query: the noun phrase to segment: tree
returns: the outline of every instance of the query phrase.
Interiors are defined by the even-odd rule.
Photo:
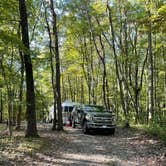
[[[61,104],[61,100],[71,100],[76,102],[103,105],[114,110],[119,120],[127,123],[146,123],[147,121],[154,124],[162,122],[165,118],[164,108],[166,104],[166,68],[165,45],[166,6],[164,0],[148,1],[147,2],[140,0],[136,1],[122,0],[114,1],[104,0],[84,0],[56,1],[52,0],[48,1],[27,1],[27,8],[29,17],[28,22],[20,16],[26,12],[21,8],[19,16],[18,9],[18,4],[25,4],[25,1],[17,2],[13,0],[7,1],[0,1],[0,7],[1,11],[0,20],[1,25],[0,32],[0,55],[1,66],[0,70],[1,76],[1,92],[3,92],[3,119],[11,119],[15,121],[16,110],[18,110],[17,126],[20,126],[20,117],[24,118],[24,107],[21,109],[25,94],[23,78],[23,66],[25,68],[27,87],[27,111],[28,125],[31,118],[41,120],[45,118],[49,107],[54,102],[54,110],[58,109],[59,126],[62,126]],[[22,38],[18,35],[20,20],[21,20]],[[56,112],[53,127],[56,128]],[[31,37],[30,44],[28,37],[28,30]],[[30,128],[35,128],[35,120]],[[35,93],[34,88],[33,78],[35,81]],[[34,109],[37,113],[37,118],[35,118],[35,114]],[[42,16],[46,16],[44,20]],[[150,112],[153,118],[150,117]],[[62,129],[62,127],[57,128]]]
[[[56,95],[57,103],[58,119],[58,125],[57,130],[63,130],[62,113],[61,98],[61,94],[60,77],[60,61],[59,54],[58,39],[57,22],[57,16],[54,9],[54,5],[53,0],[50,0],[50,11],[51,9],[53,24],[52,22],[53,28],[53,32],[55,43],[54,42],[55,46],[55,55],[56,71]]]
[[[0,123],[4,122],[3,121],[3,99],[1,98],[3,98],[2,94],[2,90],[0,88]]]
[[[13,88],[11,84],[11,80],[10,82],[7,77],[5,68],[3,62],[4,58],[3,56],[0,60],[0,65],[2,70],[2,74],[4,79],[5,87],[6,85],[7,97],[7,103],[8,119],[7,123],[8,127],[8,131],[10,138],[12,135],[13,130],[12,128],[12,124],[13,126],[12,121],[12,115],[13,109],[12,111],[12,106],[13,102],[12,104],[13,98]],[[10,64],[12,64],[12,59],[11,62]],[[9,65],[10,67],[13,65]],[[11,68],[10,69],[11,71]]]
[[[112,16],[111,9],[109,3],[107,2],[108,18],[109,18],[110,28],[110,34],[112,37],[112,45],[109,45],[112,47],[114,56],[115,67],[116,71],[117,82],[119,87],[120,93],[120,97],[121,101],[122,109],[123,110],[126,122],[125,122],[126,124],[124,125],[128,126],[129,125],[127,111],[125,106],[124,93],[122,85],[122,79],[120,77],[120,73],[118,63],[118,59],[116,50],[115,41],[115,34],[113,25]]]
[[[45,16],[45,19],[47,27],[47,29],[49,37],[49,57],[50,61],[51,75],[51,80],[53,93],[54,105],[53,103],[54,107],[54,114],[53,125],[52,130],[56,130],[57,126],[57,117],[56,112],[57,114],[56,107],[57,109],[56,105],[57,101],[56,90],[55,75],[54,61],[53,56],[53,52],[55,52],[53,48],[52,47],[52,42],[53,44],[52,38],[51,31],[48,19],[47,8],[44,2],[45,14],[44,12]]]
[[[23,51],[24,61],[26,77],[26,114],[27,122],[26,137],[36,137],[38,136],[36,122],[35,103],[34,83],[33,76],[33,72],[31,59],[30,54],[29,40],[28,29],[28,25],[26,7],[25,0],[19,0],[19,7],[20,17],[20,21],[22,36],[22,40],[24,48]]]
[[[21,120],[22,112],[23,106],[22,108],[23,104],[23,90],[24,76],[24,64],[23,55],[21,49],[19,49],[20,59],[21,66],[20,71],[20,76],[21,78],[19,88],[19,98],[18,96],[19,100],[19,103],[17,115],[16,130],[19,130],[21,126]],[[20,27],[19,30],[18,35],[20,39]]]

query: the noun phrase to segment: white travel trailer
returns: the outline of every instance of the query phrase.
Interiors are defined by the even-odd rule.
[[[74,106],[79,105],[80,105],[79,103],[68,101],[66,101],[62,103],[62,110],[63,124],[65,124],[69,122],[71,123],[71,113],[73,109]],[[46,122],[52,122],[54,118],[54,108],[52,105],[49,110],[50,110],[48,115],[46,119]]]
[[[49,108],[49,112],[47,117],[46,118],[46,122],[51,123],[53,121],[54,117],[54,106],[52,106]]]

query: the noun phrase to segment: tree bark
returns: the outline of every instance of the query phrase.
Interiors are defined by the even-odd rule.
[[[124,28],[123,26],[124,32],[124,42],[125,50],[124,48],[125,56],[125,60],[124,64],[125,72],[124,76],[125,74],[125,81],[126,79],[127,88],[125,85],[125,109],[128,115],[129,109],[129,94],[127,86],[128,87],[128,80],[129,76],[128,67],[129,69],[128,64],[129,59],[128,56],[128,42],[127,37],[128,39],[127,26],[127,13],[128,12],[124,11],[124,17],[125,15],[124,24]]]
[[[82,76],[81,78],[81,98],[80,103],[82,103],[83,105],[84,101],[84,80]]]
[[[105,49],[104,44],[103,44],[101,35],[100,34],[99,39],[100,43],[102,52],[102,56],[99,52],[100,51],[97,51],[98,55],[100,58],[102,62],[103,68],[103,81],[102,85],[103,91],[103,97],[104,105],[108,110],[109,108],[110,107],[108,101],[109,103],[109,97],[108,92],[109,90],[107,78],[106,68],[105,57]],[[97,46],[96,43],[95,45]],[[107,89],[107,93],[106,91]],[[96,48],[97,50],[97,47]]]
[[[26,7],[25,0],[19,0],[19,7],[20,17],[20,21],[22,36],[22,40],[24,47],[23,53],[24,59],[25,70],[26,76],[26,111],[27,127],[25,136],[28,137],[36,137],[38,136],[37,129],[36,121],[35,102],[34,83],[33,76],[33,72],[31,59],[30,54],[29,38],[28,31],[28,24]]]
[[[8,87],[7,94],[8,92],[7,104],[8,102],[8,126],[9,136],[11,137],[13,132],[12,123],[12,98],[11,91]]]
[[[164,46],[163,45],[162,49],[163,63],[165,72],[164,75],[164,92],[165,96],[164,94],[165,100],[164,99],[165,103],[164,101],[164,107],[166,107],[166,59],[165,50],[166,50]]]
[[[148,88],[148,93],[149,107],[148,105],[149,109],[150,114],[151,113],[153,119],[154,113],[154,92],[153,94],[154,86],[154,79],[153,64],[153,60],[152,45],[152,29],[150,20],[151,18],[150,19],[151,15],[150,10],[148,12],[148,18],[149,20],[148,25],[149,29],[148,34],[148,64],[149,69],[148,78],[149,76],[148,81],[149,79]]]
[[[0,90],[0,123],[4,122],[3,121],[3,105],[2,94],[2,90]]]
[[[91,65],[89,65],[89,55],[87,51],[87,46],[85,37],[84,35],[84,40],[82,44],[85,46],[81,49],[82,58],[83,64],[82,62],[82,67],[85,79],[87,84],[88,92],[88,104],[91,104],[91,92],[92,94],[91,90],[92,86],[91,69],[90,70]]]
[[[70,98],[73,102],[74,100],[74,95],[72,87],[72,83],[71,82],[69,74],[67,77],[68,81],[69,88],[70,94]]]
[[[139,67],[139,57],[137,51],[137,46],[138,32],[137,34],[138,30],[138,26],[139,25],[135,24],[135,35],[133,40],[133,42],[131,37],[129,34],[130,41],[132,48],[133,51],[132,52],[135,57],[134,66],[134,70],[133,79],[132,76],[131,65],[129,68],[129,77],[130,85],[133,89],[134,97],[133,101],[133,106],[135,110],[135,122],[136,124],[139,123],[140,117],[140,112],[139,99],[140,93],[142,89],[143,78],[145,66],[147,61],[148,52],[146,53],[145,58],[142,65],[142,68]],[[139,73],[140,70],[138,69],[141,69],[141,72]]]
[[[19,103],[17,117],[16,130],[19,130],[21,126],[21,118],[22,110],[23,96],[23,88],[24,74],[24,65],[23,56],[21,51],[20,49],[20,53],[21,65],[21,77],[19,91]]]
[[[49,37],[49,48],[50,54],[49,58],[50,60],[51,76],[52,87],[54,100],[53,104],[54,108],[54,116],[52,130],[56,130],[57,128],[57,122],[56,107],[56,100],[57,102],[56,93],[56,89],[55,76],[55,72],[53,59],[52,40],[51,32],[50,27],[47,16],[47,10],[45,5],[43,2],[45,9],[45,20],[47,25],[47,29]]]
[[[93,31],[91,19],[89,13],[87,12],[88,21],[89,25],[89,27],[91,34],[91,39],[94,45],[96,52],[100,59],[102,63],[103,67],[103,71],[102,86],[102,94],[103,102],[105,107],[108,108],[107,100],[108,101],[106,98],[106,75],[107,77],[106,70],[105,55],[105,49],[102,39],[101,35],[99,35],[99,41],[101,49],[101,51],[99,50],[96,42],[96,38],[94,33]],[[100,26],[98,19],[96,18],[98,25]],[[107,85],[108,87],[108,84]]]
[[[2,59],[0,59],[0,63],[2,71],[2,73],[6,87],[7,95],[7,105],[8,109],[7,107],[8,115],[8,119],[7,123],[9,136],[11,137],[12,135],[12,92],[10,84],[7,79],[5,69],[3,65]]]
[[[62,112],[61,99],[61,92],[60,88],[61,90],[60,81],[60,61],[59,54],[58,39],[57,23],[57,16],[54,10],[54,5],[53,0],[50,0],[50,7],[52,15],[53,23],[53,32],[55,40],[55,54],[56,70],[56,93],[57,103],[58,119],[58,124],[57,129],[59,130],[63,130]]]
[[[110,45],[110,42],[109,45],[112,46],[113,50],[114,58],[115,66],[117,81],[119,87],[120,93],[120,97],[122,109],[125,117],[125,126],[129,126],[128,117],[125,105],[124,96],[122,84],[122,80],[120,78],[118,63],[117,55],[116,51],[115,42],[115,35],[113,25],[111,11],[110,7],[108,3],[107,1],[108,19],[109,17],[110,29],[110,33],[112,37],[112,45]]]

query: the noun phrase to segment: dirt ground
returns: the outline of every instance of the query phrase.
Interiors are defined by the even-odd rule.
[[[15,135],[14,146],[12,145],[7,149],[4,147],[0,149],[0,165],[14,165],[18,166],[25,165],[50,166],[52,165],[63,166],[102,166],[106,165],[115,166],[165,166],[166,160],[166,145],[153,138],[146,136],[142,131],[134,129],[129,129],[117,128],[114,135],[109,135],[102,133],[93,133],[88,135],[84,135],[80,129],[73,129],[70,127],[66,127],[64,132],[54,132],[50,130],[50,126],[46,125],[43,128],[43,126],[39,129],[40,139],[40,148],[33,147],[30,151],[25,150],[20,150],[20,145],[22,136],[17,133]],[[33,142],[35,146],[39,142]],[[0,146],[3,145],[1,139],[0,138],[1,143]],[[13,147],[13,151],[9,152]]]

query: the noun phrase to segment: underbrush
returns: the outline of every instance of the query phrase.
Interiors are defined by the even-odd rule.
[[[145,126],[145,131],[146,133],[157,137],[166,143],[166,127],[160,127],[159,125],[153,124],[154,125]]]
[[[160,126],[159,124],[153,123],[148,124],[150,125],[137,125],[133,127],[135,127],[144,131],[145,131],[146,134],[150,136],[153,136],[159,139],[165,143],[166,143],[166,126]]]
[[[42,137],[36,138],[25,138],[24,136],[24,132],[22,131],[20,132],[14,131],[14,135],[11,137],[8,136],[4,137],[0,137],[0,164],[1,166],[1,161],[5,160],[10,161],[22,161],[28,157],[28,155],[31,159],[35,159],[37,157],[36,154],[39,153],[45,155],[49,153],[51,145],[51,142],[45,138],[40,138]],[[0,132],[1,131],[3,131],[3,128],[1,124]]]

